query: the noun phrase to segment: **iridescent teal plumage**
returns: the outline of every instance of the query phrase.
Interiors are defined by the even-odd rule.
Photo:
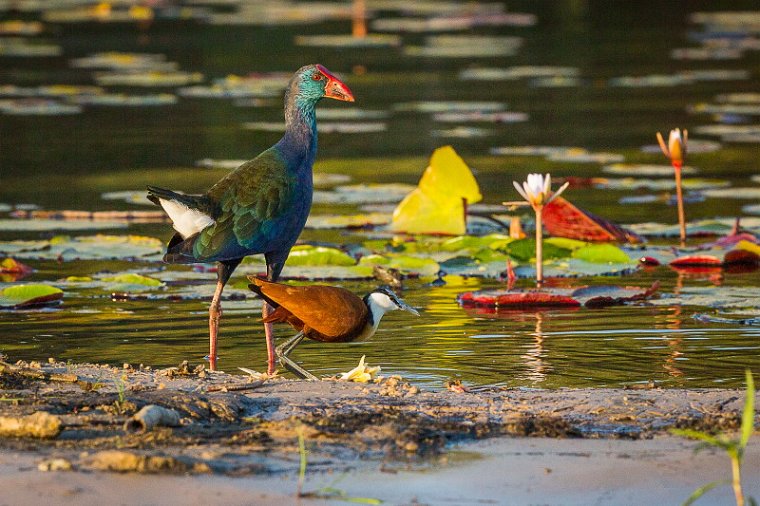
[[[245,256],[264,253],[267,265],[267,278],[273,281],[278,278],[289,252],[303,229],[311,207],[313,188],[312,168],[317,150],[317,127],[315,109],[317,102],[324,97],[353,102],[350,90],[321,65],[309,65],[298,70],[289,83],[285,96],[286,131],[278,143],[236,169],[217,183],[205,195],[184,195],[154,187],[148,187],[148,198],[163,207],[172,220],[177,232],[168,244],[165,262],[177,263],[219,262],[219,278],[210,318],[212,350],[210,356],[213,367],[215,356],[214,306],[218,307],[218,296],[235,268]]]

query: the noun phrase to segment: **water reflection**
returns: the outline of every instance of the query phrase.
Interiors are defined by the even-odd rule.
[[[537,312],[532,315],[535,319],[535,331],[532,333],[533,341],[532,345],[528,345],[526,353],[521,356],[524,360],[524,365],[527,371],[520,379],[525,379],[535,384],[542,383],[546,378],[547,373],[551,372],[551,367],[545,362],[544,358],[546,355],[544,348],[544,335],[542,331],[543,317],[542,312]]]

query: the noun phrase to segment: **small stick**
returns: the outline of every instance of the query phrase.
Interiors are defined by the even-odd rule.
[[[240,391],[256,389],[264,384],[267,380],[259,380],[247,384],[215,385],[210,386],[207,388],[207,392],[232,391]]]

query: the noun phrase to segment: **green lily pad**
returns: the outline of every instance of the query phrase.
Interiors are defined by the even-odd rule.
[[[58,288],[49,285],[37,284],[30,284],[28,285],[16,285],[7,287],[0,291],[0,308],[23,308],[44,305],[57,302],[63,298],[64,292]]]
[[[576,249],[572,253],[571,257],[593,263],[626,263],[631,262],[630,257],[621,249],[614,245],[606,243],[600,244],[589,244]]]
[[[479,236],[466,235],[454,237],[446,240],[439,246],[441,250],[451,252],[464,250],[473,251],[477,251],[484,248],[490,248],[496,242],[500,248],[505,245],[515,240],[507,235],[499,234],[490,234],[485,236]]]
[[[439,263],[430,258],[402,255],[368,255],[361,258],[359,262],[359,266],[369,266],[380,265],[385,267],[398,269],[400,271],[418,273],[421,275],[435,275],[440,269]]]
[[[535,258],[536,252],[536,241],[533,239],[526,238],[513,241],[506,245],[504,252],[513,258],[519,261],[529,261]],[[571,252],[570,250],[550,243],[544,242],[543,247],[543,258],[546,260],[557,258],[566,258],[570,256]]]
[[[115,276],[105,277],[101,278],[101,281],[108,283],[107,289],[114,292],[136,292],[154,290],[163,287],[164,283],[157,279],[134,273],[123,273]]]
[[[339,249],[320,246],[303,245],[294,247],[291,251],[287,261],[287,266],[317,266],[322,265],[351,266],[356,264],[356,260],[352,257]]]

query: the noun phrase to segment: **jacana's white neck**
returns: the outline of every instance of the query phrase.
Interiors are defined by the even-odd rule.
[[[378,292],[374,292],[366,297],[365,302],[369,311],[369,318],[364,330],[357,340],[366,340],[373,336],[376,331],[383,316],[387,312],[398,309],[397,305],[386,295]]]

